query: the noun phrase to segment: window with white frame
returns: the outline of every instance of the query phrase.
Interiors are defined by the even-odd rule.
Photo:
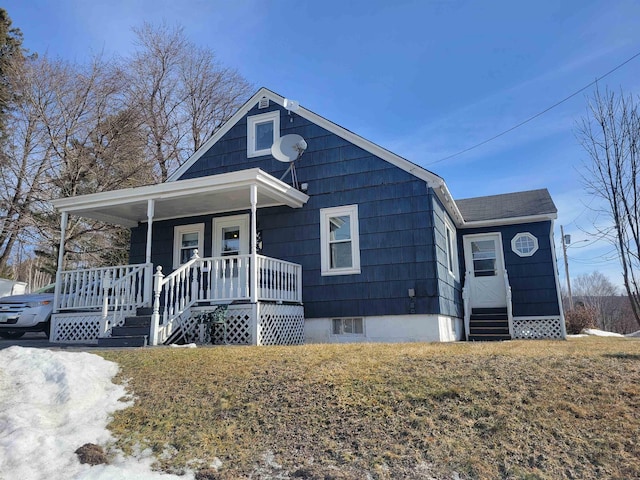
[[[447,267],[450,274],[457,278],[458,264],[458,260],[457,245],[455,232],[451,224],[447,221],[445,221],[446,245]]]
[[[329,275],[360,274],[360,260],[358,214],[358,205],[351,205],[338,207],[321,209],[320,215],[321,265],[321,275]]]
[[[278,110],[248,117],[247,120],[247,157],[253,157],[271,154],[271,148],[275,140],[279,138],[280,134],[280,113]]]
[[[191,259],[197,249],[201,257],[203,253],[204,223],[176,226],[174,229],[174,249],[173,268],[177,268]]]
[[[537,238],[532,234],[528,232],[522,232],[524,233],[519,233],[514,236],[511,242],[512,249],[515,253],[521,257],[527,257],[531,256],[536,253],[539,247]]]
[[[333,318],[332,321],[332,335],[364,335],[364,323],[363,318]]]

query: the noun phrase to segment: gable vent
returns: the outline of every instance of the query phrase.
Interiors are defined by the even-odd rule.
[[[269,105],[269,100],[267,97],[263,97],[259,100],[258,107],[259,109],[263,109],[268,107]]]

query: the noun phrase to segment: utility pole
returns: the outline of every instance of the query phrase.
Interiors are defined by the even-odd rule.
[[[573,302],[571,288],[569,270],[568,264],[567,249],[567,245],[571,243],[570,235],[565,236],[563,226],[560,226],[561,230],[562,243],[563,249],[565,270],[567,285],[569,300],[569,310],[573,310]]]

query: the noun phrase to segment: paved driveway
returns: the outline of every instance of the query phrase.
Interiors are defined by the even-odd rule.
[[[69,344],[58,344],[50,343],[44,333],[38,332],[26,333],[21,339],[11,340],[0,338],[0,349],[7,348],[13,346],[18,346],[36,348],[45,348],[59,350],[89,351],[96,349],[96,345]]]

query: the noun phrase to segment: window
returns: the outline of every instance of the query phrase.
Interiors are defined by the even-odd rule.
[[[320,234],[321,244],[321,271],[323,275],[360,274],[360,261],[358,215],[358,209],[357,205],[320,209],[321,222],[321,230]]]
[[[496,245],[494,240],[475,240],[471,242],[471,247],[475,277],[496,276],[497,271]]]
[[[446,240],[446,245],[447,265],[449,273],[453,276],[457,278],[458,265],[457,258],[457,249],[456,236],[453,227],[448,223],[450,222],[445,222]]]
[[[176,226],[174,229],[174,256],[173,267],[176,268],[190,260],[197,249],[201,257],[203,253],[204,223],[199,224]]]
[[[364,335],[363,322],[363,318],[333,318],[332,321],[332,335]]]
[[[536,237],[527,231],[523,233],[519,233],[515,235],[511,242],[512,249],[515,253],[521,257],[527,257],[531,256],[537,252],[538,248],[538,241]]]
[[[263,114],[247,117],[247,157],[253,157],[271,154],[271,147],[276,139],[280,136],[280,111],[271,111]]]

